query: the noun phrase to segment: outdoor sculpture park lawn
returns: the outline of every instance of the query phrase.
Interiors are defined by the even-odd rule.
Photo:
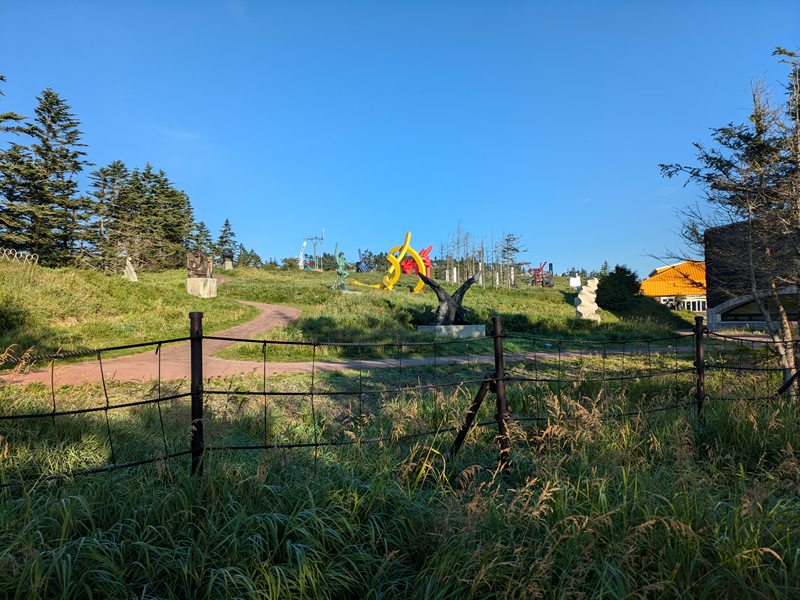
[[[430,290],[415,295],[408,292],[418,281],[417,275],[402,275],[394,293],[363,288],[363,295],[346,297],[330,288],[332,273],[294,270],[236,269],[225,273],[233,279],[219,285],[219,298],[200,300],[184,293],[186,272],[184,268],[158,273],[140,272],[138,285],[125,281],[118,275],[88,270],[24,267],[0,261],[0,351],[14,345],[16,354],[30,349],[33,354],[90,349],[187,336],[187,313],[193,310],[204,311],[204,329],[207,334],[252,319],[258,310],[233,301],[239,299],[294,306],[304,310],[300,318],[286,328],[269,333],[269,339],[335,341],[419,341],[414,326],[431,322],[437,299]],[[501,290],[472,286],[467,302],[472,322],[488,324],[492,315],[501,314],[506,330],[550,337],[617,339],[663,337],[682,321],[653,302],[641,304],[652,312],[646,319],[632,314],[619,318],[604,311],[600,327],[574,319],[573,291],[558,277],[554,289],[532,288]],[[311,357],[305,350],[268,348],[271,360],[293,360]],[[236,347],[225,351],[225,357],[261,360],[261,355],[251,355],[253,348]],[[382,273],[359,274],[368,283],[381,283]],[[443,284],[450,294],[459,286]]]
[[[427,325],[437,317],[433,312],[439,302],[433,291],[426,287],[418,295],[409,292],[419,280],[416,275],[402,275],[393,292],[361,287],[362,296],[344,296],[329,289],[330,274],[296,271],[255,272],[247,270],[230,283],[230,296],[250,300],[294,305],[303,309],[303,315],[286,327],[272,331],[263,338],[282,341],[367,342],[412,342],[424,340],[416,331],[416,325]],[[676,328],[690,328],[691,324],[649,299],[644,299],[637,309],[620,318],[604,310],[602,325],[575,319],[574,291],[570,289],[565,278],[556,277],[555,288],[535,288],[497,289],[473,285],[466,296],[465,306],[469,309],[469,320],[476,324],[485,324],[490,332],[491,316],[502,315],[504,329],[513,332],[555,338],[610,340],[624,340],[669,337]],[[267,345],[267,360],[280,361],[306,360],[311,358],[311,348]],[[239,343],[217,354],[224,358],[243,360],[263,360],[262,347]],[[357,358],[357,349],[343,350],[319,347],[317,356],[329,358]],[[491,342],[470,342],[468,352],[491,352]],[[366,283],[378,283],[384,278],[380,272],[358,275]],[[363,348],[362,357],[387,355],[384,350]],[[460,285],[443,283],[442,287],[452,295]],[[464,347],[453,346],[451,352],[464,354]]]
[[[13,352],[16,356],[29,349],[32,355],[107,347],[188,336],[187,313],[195,309],[205,313],[204,326],[206,333],[230,327],[251,319],[257,315],[257,309],[224,297],[206,301],[188,295],[184,292],[186,268],[158,273],[144,272],[138,274],[138,284],[125,281],[120,275],[83,269],[53,269],[36,266],[23,268],[0,260],[0,352],[14,345]],[[117,351],[106,356],[120,355]]]

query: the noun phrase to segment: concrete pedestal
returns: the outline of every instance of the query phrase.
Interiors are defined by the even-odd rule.
[[[444,325],[442,326],[416,326],[419,333],[441,337],[466,338],[485,337],[485,325]]]
[[[225,259],[222,266],[223,270],[227,271],[233,269],[233,263],[230,259]]]
[[[213,278],[186,278],[186,292],[191,295],[201,298],[212,298],[217,296],[217,280]]]

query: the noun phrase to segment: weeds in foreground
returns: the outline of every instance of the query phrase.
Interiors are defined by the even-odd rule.
[[[795,407],[786,399],[764,404],[740,400],[751,395],[753,382],[721,373],[708,377],[709,390],[722,400],[708,402],[704,422],[698,421],[694,407],[649,414],[645,411],[692,398],[691,378],[675,381],[636,379],[592,388],[578,381],[541,385],[523,381],[509,385],[509,405],[514,416],[541,416],[547,420],[512,422],[512,470],[507,476],[496,470],[497,447],[494,427],[475,428],[456,457],[449,456],[453,432],[400,441],[397,436],[460,423],[475,387],[465,386],[440,393],[413,390],[389,395],[376,391],[399,374],[385,371],[365,395],[356,374],[319,374],[313,412],[308,397],[288,395],[309,388],[307,376],[278,377],[270,384],[286,395],[267,398],[235,393],[258,389],[257,377],[207,382],[210,388],[231,392],[209,398],[206,435],[210,445],[224,446],[266,441],[350,440],[389,437],[381,443],[294,450],[208,451],[204,476],[190,478],[187,459],[172,459],[117,472],[0,490],[0,594],[14,598],[538,598],[789,598],[800,594],[800,448]],[[50,419],[0,421],[0,476],[6,481],[30,473],[106,464],[111,454],[103,414],[57,419],[58,439]],[[190,411],[183,399],[156,405],[111,411],[109,421],[118,461],[164,453],[164,436],[170,449],[184,448]],[[1,415],[46,406],[46,387],[0,388]],[[88,406],[103,400],[97,386],[58,389],[59,406]],[[157,394],[151,385],[111,385],[112,403]],[[435,374],[420,369],[397,379],[400,384],[441,376],[472,377],[463,365]],[[485,405],[478,421],[492,420],[493,406]]]

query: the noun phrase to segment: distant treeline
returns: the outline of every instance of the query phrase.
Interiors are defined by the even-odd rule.
[[[185,264],[186,251],[196,249],[214,253],[218,260],[221,247],[229,247],[248,264],[262,264],[258,255],[238,244],[227,219],[215,243],[203,221],[195,222],[193,209],[188,195],[173,184],[163,170],[156,170],[149,164],[131,169],[119,160],[89,172],[89,190],[83,194],[79,189],[78,174],[95,165],[87,159],[79,121],[65,100],[49,88],[40,94],[33,119],[12,112],[0,113],[0,131],[8,136],[9,144],[0,154],[0,246],[39,255],[39,264],[52,267],[75,266],[117,271],[123,268],[127,256],[138,270],[174,268]]]

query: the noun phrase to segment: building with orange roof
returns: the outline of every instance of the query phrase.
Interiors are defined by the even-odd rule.
[[[689,310],[693,312],[706,312],[706,275],[705,262],[690,260],[684,262],[657,268],[650,273],[648,278],[643,281],[640,286],[640,294],[651,297],[657,301],[675,308]]]

